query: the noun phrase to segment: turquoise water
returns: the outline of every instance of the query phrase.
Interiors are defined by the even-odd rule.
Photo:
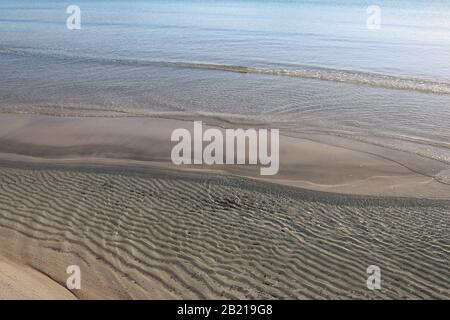
[[[400,1],[375,1],[381,9],[381,30],[367,29],[367,8],[373,1],[143,1],[18,1],[2,0],[0,8],[0,107],[8,111],[27,112],[49,108],[55,113],[64,108],[101,108],[136,113],[165,112],[226,117],[238,117],[304,132],[338,135],[408,151],[450,163],[450,61],[450,2],[409,0]],[[81,30],[66,29],[67,5],[76,4],[81,8]]]

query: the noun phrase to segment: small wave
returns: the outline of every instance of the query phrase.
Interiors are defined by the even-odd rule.
[[[407,90],[428,93],[450,95],[450,83],[414,78],[401,77],[376,73],[345,70],[308,66],[304,66],[288,68],[257,67],[208,63],[179,61],[169,61],[153,60],[121,58],[107,58],[88,56],[80,56],[68,55],[64,53],[55,53],[42,50],[19,48],[0,48],[0,54],[29,55],[50,57],[60,59],[65,59],[77,60],[81,62],[93,62],[111,64],[161,66],[186,68],[197,69],[204,69],[251,74],[259,74],[277,76],[284,76],[337,82],[369,86],[388,89]]]

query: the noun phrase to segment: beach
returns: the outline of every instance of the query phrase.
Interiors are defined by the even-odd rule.
[[[52,117],[35,115],[1,115],[1,221],[2,251],[11,256],[17,264],[7,266],[19,274],[24,266],[45,274],[64,290],[67,265],[79,265],[83,274],[81,290],[73,290],[72,294],[81,299],[173,299],[313,299],[354,298],[359,299],[448,298],[449,261],[449,203],[447,185],[413,171],[396,162],[377,156],[302,139],[285,137],[280,144],[281,159],[279,175],[262,179],[257,168],[247,165],[234,168],[199,166],[178,167],[170,162],[170,132],[175,128],[192,126],[192,122],[169,119]],[[384,291],[368,291],[365,282],[367,265],[382,264]],[[13,295],[10,289],[4,289],[3,299]],[[59,298],[70,298],[56,292]]]
[[[450,63],[449,3],[441,1],[379,0],[375,6],[361,0],[330,1],[156,0],[117,1],[81,0],[71,6],[58,0],[2,0],[0,10],[0,299],[450,299]],[[193,139],[186,150],[187,165],[173,156],[180,132]],[[227,150],[225,163],[206,164],[214,152],[201,153],[214,143]],[[276,144],[264,145],[261,133],[276,133]],[[241,134],[235,146],[225,133],[233,131]],[[262,169],[268,169],[269,148],[274,171],[264,176]],[[248,155],[256,164],[237,162]],[[224,149],[216,148],[213,156],[220,159]]]
[[[82,271],[82,290],[73,290],[73,294],[82,299],[127,298],[156,299],[167,298],[204,299],[438,299],[448,298],[448,201],[343,196],[275,186],[240,178],[166,171],[107,168],[35,166],[28,164],[2,163],[1,229],[3,249],[36,270],[42,270],[64,287],[67,265],[79,265]],[[366,287],[366,267],[375,264],[383,268],[383,291],[369,291]]]
[[[385,149],[375,153],[376,148],[370,147],[371,152],[366,152],[363,144],[352,143],[352,148],[336,146],[334,139],[323,143],[316,135],[305,138],[291,137],[289,131],[281,135],[280,148],[280,170],[275,176],[260,176],[259,166],[251,165],[174,165],[170,157],[172,148],[175,144],[170,141],[171,134],[175,129],[182,128],[192,131],[193,121],[145,117],[78,117],[74,116],[62,117],[26,114],[3,114],[0,120],[0,138],[1,144],[0,155],[7,160],[25,160],[41,162],[116,164],[124,166],[156,167],[179,170],[203,171],[237,175],[287,185],[301,187],[314,190],[353,194],[384,196],[423,197],[447,199],[450,189],[450,185],[439,179],[440,170],[445,170],[447,166],[439,162]],[[210,127],[223,130],[222,124]],[[237,128],[240,123],[233,123]]]

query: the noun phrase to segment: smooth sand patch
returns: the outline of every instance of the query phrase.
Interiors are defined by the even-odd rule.
[[[120,163],[124,165],[155,166],[179,170],[202,170],[239,175],[272,182],[315,190],[351,194],[424,197],[433,198],[447,198],[450,193],[450,186],[435,179],[432,173],[438,173],[443,164],[433,161],[407,155],[392,159],[381,151],[379,155],[301,138],[282,136],[280,143],[280,172],[274,176],[259,176],[259,166],[201,166],[174,166],[171,162],[170,155],[173,144],[169,141],[172,131],[177,128],[192,129],[192,121],[186,121],[140,117],[122,117],[118,118],[98,117],[56,117],[36,115],[3,115],[0,119],[0,154],[3,159],[10,159],[16,157],[40,160],[50,160],[107,163]],[[421,160],[431,170],[420,171]]]
[[[68,290],[44,274],[28,266],[9,259],[4,256],[0,256],[0,300],[26,300],[30,299],[49,300],[59,299],[57,300],[76,299],[76,297]]]

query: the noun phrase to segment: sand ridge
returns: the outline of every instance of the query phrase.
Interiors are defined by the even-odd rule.
[[[158,119],[143,117],[121,117],[117,118],[99,117],[53,117],[38,115],[4,115],[0,119],[0,154],[2,158],[24,157],[48,160],[70,161],[107,163],[113,161],[131,165],[147,165],[179,170],[211,170],[273,182],[315,190],[341,193],[392,196],[407,196],[449,199],[450,185],[441,182],[435,178],[445,168],[441,163],[426,161],[427,168],[437,167],[429,172],[422,172],[420,164],[424,159],[414,160],[404,157],[405,161],[391,160],[384,154],[377,155],[300,138],[285,136],[280,137],[280,170],[277,175],[261,177],[256,166],[176,166],[172,164],[170,157],[172,145],[170,139],[172,131],[177,128],[191,129],[192,122],[168,119]]]

